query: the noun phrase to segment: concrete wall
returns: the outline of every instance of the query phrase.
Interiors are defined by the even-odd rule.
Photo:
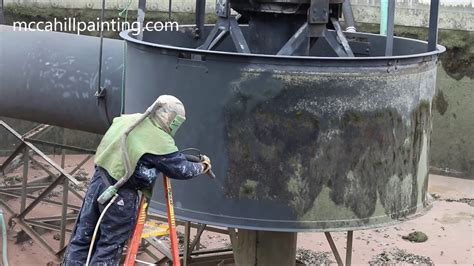
[[[473,0],[440,0],[440,28],[447,29],[460,29],[474,31],[474,17]],[[424,27],[428,25],[429,11],[430,0],[396,0],[396,9],[395,24],[406,26]],[[27,7],[62,8],[89,9],[101,9],[101,1],[97,0],[4,0],[5,5],[23,6]],[[379,7],[380,0],[350,0],[354,7],[354,14],[358,22],[369,23],[375,23],[379,21]],[[195,8],[195,0],[172,0],[172,10],[175,12],[194,12]],[[147,0],[147,10],[154,11],[168,11],[168,1],[164,0]],[[106,8],[112,10],[122,10],[128,2],[128,0],[106,0]],[[215,9],[215,0],[209,0],[206,2],[207,8],[207,12],[213,13]],[[138,0],[133,0],[130,9],[135,10],[138,5]]]
[[[440,0],[440,6],[439,27],[443,29],[449,29],[474,31],[474,15],[473,0]],[[430,0],[396,0],[395,25],[421,27],[427,27],[429,19]],[[380,0],[351,0],[355,17],[358,22],[369,23],[376,23],[380,21]]]
[[[32,7],[32,6],[48,8],[64,8],[87,9],[101,9],[102,1],[98,0],[4,0],[5,6],[12,5],[17,6]],[[172,10],[175,12],[194,12],[195,8],[195,0],[172,0]],[[152,11],[167,11],[169,3],[167,0],[147,0],[147,10]],[[127,0],[106,0],[106,8],[110,10],[122,10],[129,1]],[[215,5],[215,1],[209,0],[206,3],[208,12],[214,12]],[[138,5],[138,0],[132,0],[132,4],[130,6],[130,10],[136,10]]]

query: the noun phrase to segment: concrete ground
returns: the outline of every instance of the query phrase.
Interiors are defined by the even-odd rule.
[[[425,215],[398,225],[380,229],[358,231],[354,232],[353,259],[353,264],[365,265],[377,254],[397,248],[403,249],[414,254],[430,257],[436,265],[474,265],[474,231],[473,227],[474,213],[473,201],[474,197],[474,180],[431,175],[428,190],[438,198],[434,203],[432,209]],[[20,244],[15,244],[15,230],[8,230],[8,244],[10,265],[44,265],[52,260],[38,244],[31,241],[27,241]],[[323,233],[303,233],[298,235],[298,247],[319,252],[331,252]],[[208,248],[228,246],[230,242],[228,236],[211,233],[206,233],[202,238],[202,244]],[[402,236],[414,231],[422,231],[429,237],[425,243],[413,243],[403,239]],[[346,233],[332,233],[344,261]],[[61,208],[44,203],[38,212],[45,214],[58,215]],[[65,166],[70,169],[75,163],[81,160],[82,156],[70,155]],[[91,173],[93,167],[90,161],[84,168],[83,175]],[[46,233],[45,237],[54,243],[54,234]],[[39,177],[39,172],[32,168],[31,175]],[[11,205],[19,205],[18,200],[10,200]],[[60,157],[55,155],[54,160],[59,161]],[[328,259],[335,260],[330,253]],[[21,167],[17,170],[17,174],[21,172]],[[73,200],[73,204],[81,204]]]

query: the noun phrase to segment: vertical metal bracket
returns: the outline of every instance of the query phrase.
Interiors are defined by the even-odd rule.
[[[431,0],[430,9],[429,27],[428,46],[428,52],[434,51],[436,50],[438,35],[438,27],[439,9],[440,1],[438,0]]]
[[[387,27],[387,31],[385,51],[385,56],[392,56],[393,54],[393,50],[394,30],[394,25],[395,5],[395,0],[389,0],[388,7]]]
[[[238,53],[250,53],[250,50],[242,32],[235,17],[231,17],[229,20],[230,28],[230,34],[235,46]]]
[[[313,24],[325,24],[328,22],[329,16],[329,0],[311,0],[310,7],[308,11],[308,23]]]
[[[229,0],[216,0],[216,15],[223,18],[226,18],[230,16],[230,5]]]
[[[5,24],[4,11],[4,0],[0,0],[0,24]]]
[[[346,252],[345,265],[339,253],[336,245],[332,237],[330,232],[324,232],[325,235],[332,252],[336,260],[337,265],[340,266],[350,266],[352,262],[352,256],[353,236],[353,231],[348,231],[347,234],[346,248]]]
[[[243,34],[241,30],[237,21],[241,16],[240,14],[235,17],[231,16],[225,17],[219,17],[218,20],[203,44],[196,49],[205,50],[210,50],[220,43],[227,34],[230,33],[233,42],[238,53],[250,53],[250,50]],[[217,2],[224,1],[222,0],[217,0]],[[220,11],[216,10],[216,14]]]
[[[137,38],[139,40],[143,40],[144,23],[146,11],[146,0],[139,0],[138,4],[137,15],[137,21],[139,25],[139,32]]]
[[[338,20],[335,18],[331,18],[331,22],[335,30],[337,37],[337,43],[338,47],[342,47],[343,50],[345,55],[341,55],[337,54],[340,56],[354,57],[354,55],[344,34],[342,31],[341,27]],[[333,49],[335,49],[336,50],[334,46]]]
[[[171,20],[172,14],[172,0],[169,0],[168,11],[168,20]]]
[[[195,37],[199,39],[201,38],[204,32],[205,16],[206,4],[206,0],[196,0],[195,19],[196,22]]]
[[[309,27],[308,23],[304,23],[298,30],[285,44],[280,50],[277,54],[278,55],[294,55],[296,51],[306,43],[308,43],[307,41],[309,33]]]

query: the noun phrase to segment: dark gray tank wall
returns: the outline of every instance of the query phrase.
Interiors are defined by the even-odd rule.
[[[125,111],[129,113],[138,112],[160,94],[173,94],[182,99],[187,109],[187,120],[176,136],[180,147],[197,147],[210,156],[217,177],[215,181],[202,177],[189,181],[174,181],[175,210],[178,217],[186,220],[231,227],[278,231],[327,231],[368,228],[385,225],[423,212],[429,205],[426,192],[428,179],[428,159],[431,128],[431,109],[436,80],[436,54],[407,58],[387,59],[381,58],[344,60],[335,58],[325,59],[282,58],[211,53],[140,42],[121,35],[128,40],[126,77],[127,85]],[[178,33],[154,33],[144,39],[167,43],[183,41],[183,46],[192,47],[192,39],[184,30]],[[165,212],[163,189],[158,184],[150,208],[161,213]],[[410,43],[397,52],[405,55]],[[227,50],[224,41],[220,50]]]
[[[187,108],[188,120],[176,136],[179,147],[198,147],[212,158],[218,180],[212,181],[204,177],[185,182],[173,182],[177,214],[181,219],[233,227],[287,231],[314,231],[341,230],[379,226],[418,214],[427,207],[426,194],[431,118],[431,104],[435,88],[437,54],[390,59],[277,59],[266,57],[208,53],[129,43],[127,53],[128,60],[125,105],[125,112],[142,112],[159,94],[168,93],[181,97]],[[104,132],[108,123],[93,95],[96,89],[98,39],[59,33],[19,33],[0,27],[0,115],[35,121],[93,132]],[[110,120],[119,113],[123,42],[106,40],[105,49],[104,79],[108,88],[107,103]],[[424,48],[422,43],[396,39],[397,54],[406,54]],[[151,207],[152,211],[163,212],[162,187],[158,181]],[[195,47],[194,38],[170,35],[156,40],[186,40],[186,46]],[[374,45],[372,52],[376,56],[382,49],[375,44],[383,43],[379,37],[370,37]],[[223,42],[219,50],[224,51],[229,42]]]
[[[97,133],[104,133],[108,127],[108,121],[120,114],[123,53],[123,41],[105,39],[104,48],[103,83],[107,90],[106,103],[98,103],[94,95],[97,89],[99,38],[62,33],[50,32],[27,32],[13,31],[12,27],[0,26],[0,115],[15,118],[28,120]]]

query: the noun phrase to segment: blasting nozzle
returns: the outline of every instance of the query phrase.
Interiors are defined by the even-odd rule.
[[[97,200],[100,204],[104,204],[110,200],[110,199],[116,195],[117,195],[118,189],[114,186],[109,186],[99,197]]]

